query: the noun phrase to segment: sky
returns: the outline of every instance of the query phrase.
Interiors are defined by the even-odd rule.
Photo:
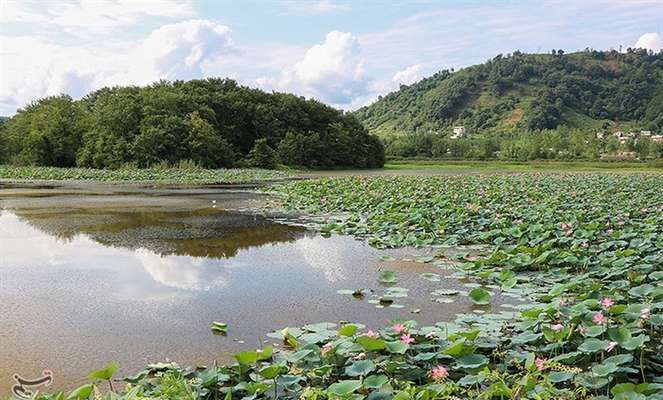
[[[410,84],[443,69],[460,68],[483,62],[496,55],[515,51],[542,52],[559,49],[569,52],[590,48],[601,50],[638,47],[661,51],[663,31],[663,0],[247,0],[0,0],[0,115],[12,115],[23,106],[42,97],[66,93],[77,99],[98,88],[116,85],[146,85],[161,79],[189,79],[209,77],[230,77],[247,86],[294,93],[347,110],[357,109],[396,89],[402,84]]]

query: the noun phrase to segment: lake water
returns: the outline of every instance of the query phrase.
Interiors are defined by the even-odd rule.
[[[0,395],[8,393],[14,372],[26,377],[38,377],[45,368],[54,372],[54,388],[70,388],[85,381],[87,373],[113,360],[121,364],[120,374],[133,374],[149,363],[170,360],[185,365],[208,364],[215,360],[228,361],[234,352],[259,346],[268,332],[288,326],[327,321],[357,321],[376,328],[395,318],[416,319],[423,323],[451,320],[456,313],[472,311],[472,306],[463,295],[450,305],[434,302],[429,292],[442,288],[466,289],[460,281],[452,278],[430,283],[419,275],[431,271],[448,276],[452,272],[409,259],[431,254],[432,250],[412,249],[380,251],[345,235],[326,238],[306,229],[276,222],[276,216],[264,212],[264,196],[247,189],[213,187],[160,189],[147,187],[70,185],[49,187],[6,185],[0,187]],[[387,288],[375,279],[379,268],[394,270],[399,278],[398,286],[409,289],[409,297],[399,300],[403,308],[377,308],[369,302]],[[213,320],[229,323],[228,337],[214,336],[208,327]],[[339,289],[368,289],[364,300],[336,293]],[[381,262],[379,258],[388,253],[401,261]]]

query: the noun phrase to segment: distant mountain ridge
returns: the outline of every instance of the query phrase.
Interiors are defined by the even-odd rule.
[[[409,86],[402,85],[399,90],[380,98],[375,103],[357,110],[354,114],[370,132],[384,138],[419,133],[434,133],[441,136],[453,136],[453,126],[462,126],[467,134],[480,134],[528,132],[564,127],[595,131],[640,130],[663,131],[663,51],[656,54],[639,49],[620,52],[587,50],[568,54],[554,50],[549,54],[525,54],[517,51],[512,54],[500,55],[484,63],[455,71],[444,70]]]

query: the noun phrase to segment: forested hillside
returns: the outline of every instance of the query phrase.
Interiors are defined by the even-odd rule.
[[[241,86],[232,80],[207,79],[189,81],[161,82],[145,87],[117,87],[100,89],[76,101],[66,95],[45,98],[31,104],[0,125],[0,163],[53,166],[80,166],[100,168],[118,168],[127,165],[145,167],[163,163],[175,164],[187,160],[208,168],[247,166],[274,167],[278,164],[319,168],[348,167],[380,167],[384,161],[384,149],[379,140],[368,133],[356,118],[318,102],[283,93],[269,93]]]
[[[376,102],[357,111],[355,115],[370,131],[386,140],[390,155],[448,156],[475,158],[489,158],[501,154],[506,158],[524,158],[507,156],[511,149],[505,147],[520,145],[535,147],[521,151],[534,153],[524,157],[547,158],[543,151],[553,149],[554,154],[586,152],[585,158],[594,158],[615,143],[587,143],[600,132],[606,137],[615,132],[648,130],[655,133],[663,131],[663,52],[656,54],[630,49],[625,53],[587,50],[569,54],[554,50],[549,54],[526,54],[519,52],[498,56],[485,63],[454,72],[445,70],[383,97]],[[451,139],[453,126],[464,127],[462,138]],[[632,147],[625,146],[622,150],[638,150]],[[555,142],[566,142],[555,148]]]

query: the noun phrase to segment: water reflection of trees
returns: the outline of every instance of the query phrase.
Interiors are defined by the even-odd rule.
[[[18,210],[13,211],[21,220],[38,230],[67,243],[81,233],[106,247],[120,247],[134,250],[143,248],[161,255],[176,255],[215,258],[229,258],[235,256],[239,250],[275,243],[291,242],[306,235],[306,229],[276,223],[263,216],[209,209],[178,211],[165,211],[161,208],[133,210],[123,210],[104,208],[67,209],[44,209]]]

